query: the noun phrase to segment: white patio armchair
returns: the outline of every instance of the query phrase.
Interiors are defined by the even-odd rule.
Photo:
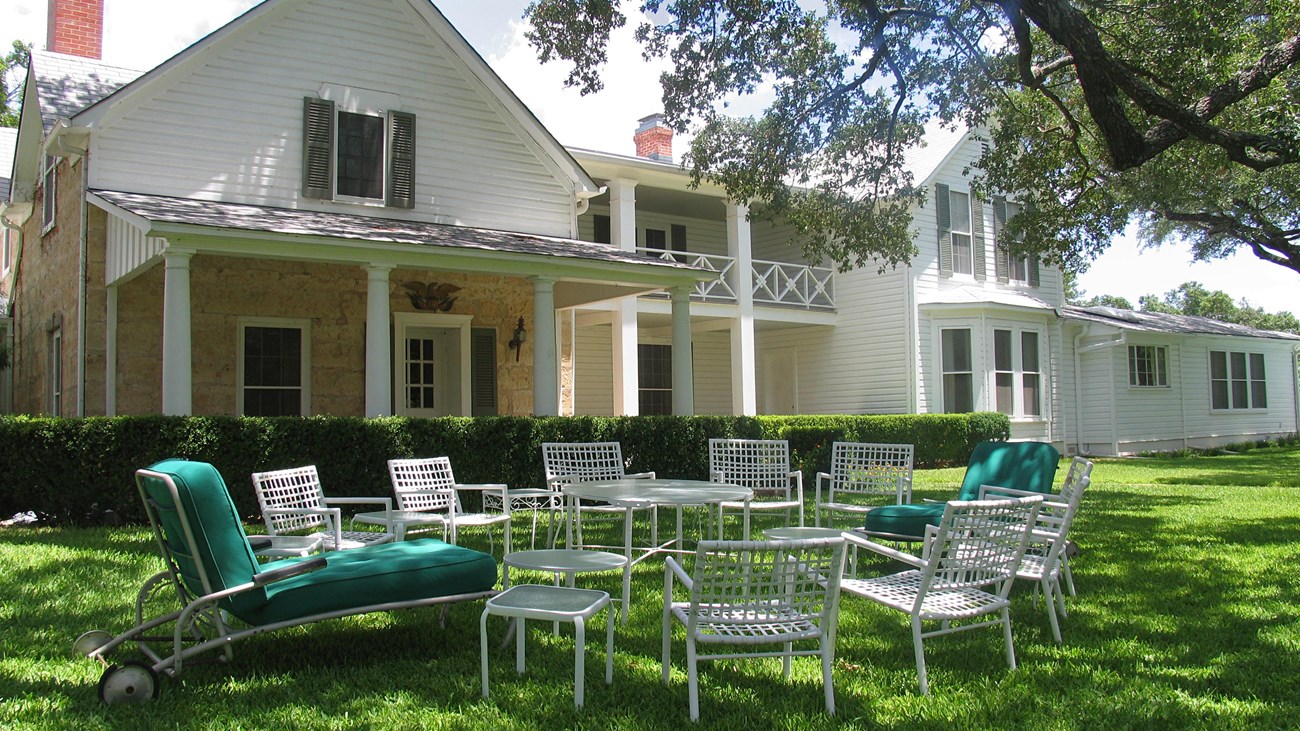
[[[1022,561],[1016,575],[1018,579],[1035,582],[1035,596],[1041,589],[1054,639],[1058,644],[1063,642],[1056,609],[1062,617],[1067,616],[1061,580],[1066,567],[1066,548],[1069,542],[1069,532],[1081,502],[1082,495],[1089,485],[1093,463],[1085,458],[1075,456],[1059,493],[1045,496]],[[1004,497],[1019,497],[1038,494],[999,486],[982,485],[980,491],[981,500]]]
[[[385,497],[325,497],[316,467],[310,465],[280,470],[252,473],[252,481],[267,530],[273,541],[279,536],[306,535],[320,538],[322,550],[342,550],[393,542],[396,536],[393,532],[343,530],[342,509],[333,506],[375,504],[382,505],[385,513],[392,513],[392,499]]]
[[[862,527],[861,516],[876,506],[883,504],[907,504],[911,502],[914,452],[914,445],[904,444],[837,442],[833,443],[830,472],[817,472],[815,503],[815,525],[821,527],[823,510],[827,513],[827,527],[831,527],[836,513],[858,516],[855,528]]]
[[[709,442],[709,463],[710,481],[736,485],[753,489],[753,497],[747,500],[722,502],[719,507],[719,534],[723,536],[723,516],[727,510],[743,510],[743,526],[742,539],[750,538],[750,516],[752,511],[785,511],[785,526],[791,525],[790,517],[793,510],[798,512],[798,526],[804,526],[803,477],[802,472],[791,469],[789,446],[787,440],[771,440],[712,438]]]
[[[921,558],[849,533],[843,534],[849,543],[915,567],[892,575],[868,579],[844,578],[840,592],[868,599],[909,615],[921,693],[929,694],[923,640],[940,635],[999,625],[1003,628],[1007,661],[1012,670],[1016,667],[1010,620],[1008,597],[1044,496],[1037,494],[1025,497],[982,501],[948,501],[939,526],[927,526]],[[925,630],[923,624],[938,622],[938,629]],[[992,614],[998,617],[979,620]]]
[[[386,462],[398,509],[387,512],[358,513],[353,521],[386,526],[401,541],[410,533],[440,529],[444,541],[458,545],[460,528],[502,526],[505,553],[511,550],[511,517],[509,501],[500,499],[508,492],[505,484],[467,484],[457,483],[448,457],[391,459]],[[466,512],[460,495],[467,492],[478,492],[482,499],[489,495],[495,496],[501,509],[497,511]],[[493,531],[488,531],[489,553],[494,551]]]
[[[793,656],[817,656],[820,660],[827,711],[834,715],[835,705],[832,675],[839,592],[846,546],[843,538],[814,538],[794,540],[750,541],[700,541],[689,572],[672,556],[665,558],[665,570],[662,651],[662,680],[666,686],[670,679],[673,620],[685,627],[690,719],[699,719],[698,661],[758,657],[782,657],[784,677],[789,680]],[[686,602],[673,600],[674,583],[679,582],[690,596]],[[700,654],[700,646],[718,648],[718,653]]]
[[[547,486],[559,496],[564,486],[575,483],[627,479],[655,479],[655,472],[627,473],[620,442],[601,442],[567,443],[546,442],[542,444],[544,472]],[[657,546],[657,507],[629,507],[609,505],[591,505],[578,503],[574,516],[577,548],[585,547],[582,529],[582,513],[624,516],[628,510],[649,510],[651,514],[651,539],[648,546]]]

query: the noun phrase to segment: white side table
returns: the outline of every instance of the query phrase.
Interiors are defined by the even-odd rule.
[[[519,625],[516,629],[516,672],[522,674],[525,670],[525,653],[526,619],[537,619],[555,622],[569,622],[575,624],[575,707],[582,708],[584,699],[585,651],[585,622],[610,604],[609,594],[602,591],[543,585],[522,584],[512,587],[488,600],[480,620],[482,696],[489,698],[487,622],[489,616],[494,615],[518,619]],[[607,612],[607,626],[605,680],[607,685],[612,684],[614,619],[611,612]]]
[[[508,553],[503,558],[503,590],[510,588],[510,568],[547,572],[554,574],[559,585],[559,575],[564,575],[566,587],[574,587],[576,573],[613,571],[622,569],[623,581],[621,603],[621,621],[626,624],[630,591],[631,566],[626,556],[604,551],[569,549],[540,549]]]

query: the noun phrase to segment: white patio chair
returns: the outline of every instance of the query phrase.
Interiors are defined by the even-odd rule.
[[[401,541],[410,533],[439,528],[445,541],[458,545],[460,528],[503,525],[504,552],[511,550],[511,516],[508,501],[500,501],[504,507],[499,511],[465,512],[461,498],[462,492],[477,492],[482,496],[492,495],[501,496],[508,492],[505,484],[465,484],[457,483],[448,457],[388,459],[387,466],[398,509],[387,513],[382,512],[360,513],[353,517],[354,521],[387,526]],[[494,549],[493,532],[487,531],[490,554]]]
[[[791,510],[798,510],[798,526],[804,526],[803,474],[790,468],[789,443],[785,440],[769,440],[712,438],[709,442],[709,461],[710,481],[733,484],[752,489],[755,493],[750,500],[722,502],[719,507],[719,533],[723,535],[723,514],[729,509],[743,511],[743,540],[750,537],[750,511],[786,511],[785,525],[790,525]]]
[[[1083,493],[1089,485],[1093,462],[1081,457],[1074,457],[1059,494],[1046,496],[1037,517],[1037,521],[1016,576],[1020,579],[1035,582],[1035,597],[1041,589],[1054,638],[1057,643],[1063,642],[1057,615],[1057,606],[1062,617],[1067,615],[1061,583],[1069,532],[1079,507]],[[1039,494],[984,484],[980,492],[981,499],[1024,496]]]
[[[928,525],[921,558],[871,541],[856,534],[845,533],[846,541],[916,567],[896,574],[871,579],[845,578],[841,583],[842,593],[860,596],[909,615],[921,693],[929,694],[923,642],[926,638],[1000,624],[1003,628],[1007,660],[1012,670],[1016,667],[1010,620],[1008,596],[1044,496],[1037,494],[1025,497],[982,501],[952,501],[947,503],[939,526]],[[922,623],[939,621],[939,628],[926,632]],[[972,623],[963,622],[993,614],[1000,616]]]
[[[626,479],[655,479],[655,472],[625,473],[626,466],[619,442],[562,443],[548,442],[542,444],[544,470],[547,486],[558,495],[564,486],[574,483]],[[577,548],[585,547],[582,532],[582,513],[624,516],[628,510],[651,510],[651,546],[657,545],[657,507],[628,508],[621,506],[579,504],[574,516]]]
[[[817,472],[815,504],[815,525],[821,527],[822,511],[827,511],[827,526],[831,527],[835,513],[845,513],[859,516],[854,527],[862,527],[861,516],[876,506],[883,504],[907,504],[911,502],[914,448],[911,444],[837,442],[833,443],[830,472]],[[827,491],[823,499],[823,486]]]
[[[672,627],[674,619],[685,627],[690,719],[699,720],[697,664],[701,660],[765,657],[782,657],[784,678],[790,678],[792,656],[810,655],[820,657],[827,711],[833,715],[835,708],[832,674],[840,581],[844,565],[845,545],[843,537],[761,541],[700,541],[689,573],[672,557],[665,558],[665,570],[662,655],[662,680],[666,686],[670,681]],[[673,602],[674,581],[680,582],[690,595],[687,602]],[[712,654],[699,654],[699,645],[729,650]]]
[[[392,512],[392,499],[384,497],[325,497],[315,465],[280,470],[252,473],[252,481],[269,536],[298,535],[320,536],[323,550],[342,550],[392,542],[396,535],[390,531],[361,531],[343,530],[341,509],[332,505],[383,504],[385,514]]]

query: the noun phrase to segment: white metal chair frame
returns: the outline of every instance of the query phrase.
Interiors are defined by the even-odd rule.
[[[268,534],[274,536],[308,531],[323,538],[322,549],[327,550],[341,550],[391,542],[397,537],[391,532],[343,530],[341,509],[331,505],[351,505],[376,504],[383,505],[385,513],[392,514],[392,499],[385,497],[325,497],[315,465],[253,473],[252,480]]]
[[[930,637],[997,625],[1003,626],[1007,662],[1013,671],[1016,666],[1009,611],[1009,594],[1044,496],[1038,495],[998,500],[947,502],[939,527],[927,526],[923,554],[919,558],[847,532],[845,537],[849,542],[916,568],[873,579],[844,578],[840,590],[909,614],[921,694],[929,693],[923,641]],[[976,619],[994,614],[999,617],[971,623],[951,624],[956,621]],[[925,631],[922,623],[939,621],[939,629]]]
[[[793,656],[816,656],[820,658],[827,709],[833,716],[835,707],[832,675],[839,593],[845,554],[843,537],[761,541],[700,541],[690,574],[671,556],[665,559],[662,653],[662,680],[666,686],[670,681],[672,628],[674,620],[685,626],[690,716],[693,721],[699,719],[698,661],[707,660],[782,656],[784,677],[789,680]],[[673,602],[674,582],[680,582],[690,595],[687,602]],[[735,648],[727,653],[699,654],[699,645]],[[810,641],[816,648],[801,649]]]
[[[542,444],[543,462],[547,487],[560,497],[563,487],[574,483],[624,479],[655,479],[655,472],[625,473],[626,465],[619,442],[601,442],[567,443],[548,442]],[[651,540],[649,546],[658,546],[657,519],[657,507],[632,507],[609,505],[580,504],[575,512],[576,548],[585,548],[582,532],[582,512],[623,516],[628,510],[651,510]],[[550,539],[553,546],[555,539],[554,534]],[[614,546],[598,546],[603,549]]]
[[[843,442],[833,443],[830,472],[818,472],[816,478],[815,513],[815,525],[821,527],[823,509],[827,512],[827,527],[831,526],[834,513],[846,513],[861,516],[886,499],[892,499],[895,505],[911,503],[914,451],[914,444],[900,444]],[[827,497],[823,500],[824,485]]]
[[[750,538],[750,515],[752,510],[767,511],[785,510],[787,526],[790,522],[790,511],[798,509],[798,526],[804,526],[803,472],[791,469],[788,440],[710,438],[709,443],[709,461],[710,481],[751,488],[755,496],[745,501],[726,501],[719,504],[719,535],[723,535],[723,514],[726,509],[743,510],[743,539]],[[775,499],[761,499],[773,495]]]
[[[1068,616],[1061,584],[1061,579],[1066,566],[1066,550],[1069,532],[1085,491],[1089,485],[1093,462],[1081,457],[1074,457],[1059,494],[1046,495],[1017,574],[1018,579],[1035,582],[1035,596],[1041,589],[1054,639],[1058,644],[1063,642],[1057,614],[1058,607],[1061,616]],[[1029,496],[1037,493],[990,485],[981,485],[980,499]]]
[[[387,516],[381,512],[357,514],[354,521],[384,525],[397,534],[397,540],[404,540],[406,534],[423,530],[417,527],[413,532],[409,526],[436,526],[441,528],[443,540],[457,544],[461,527],[503,526],[504,552],[511,550],[511,518],[509,501],[500,499],[501,511],[466,512],[461,501],[461,492],[479,492],[484,498],[488,495],[503,496],[507,494],[507,486],[503,484],[465,484],[456,482],[449,457],[391,459],[386,462],[398,509]],[[494,550],[493,534],[488,530],[489,552]]]

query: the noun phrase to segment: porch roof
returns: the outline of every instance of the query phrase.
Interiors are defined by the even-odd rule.
[[[1257,329],[1243,325],[1215,320],[1203,317],[1177,314],[1137,311],[1101,306],[1085,307],[1065,304],[1061,309],[1062,319],[1104,324],[1127,330],[1179,334],[1219,335],[1300,341],[1300,336],[1292,333]]]
[[[351,214],[294,209],[107,190],[90,190],[91,202],[128,221],[149,237],[164,238],[173,243],[192,245],[205,252],[351,262],[391,263],[395,266],[433,268],[514,276],[548,276],[560,281],[589,283],[582,294],[557,292],[557,306],[614,298],[675,286],[688,286],[717,277],[717,273],[677,262],[621,250],[606,244],[498,230]],[[284,243],[283,252],[271,251],[267,244]]]

